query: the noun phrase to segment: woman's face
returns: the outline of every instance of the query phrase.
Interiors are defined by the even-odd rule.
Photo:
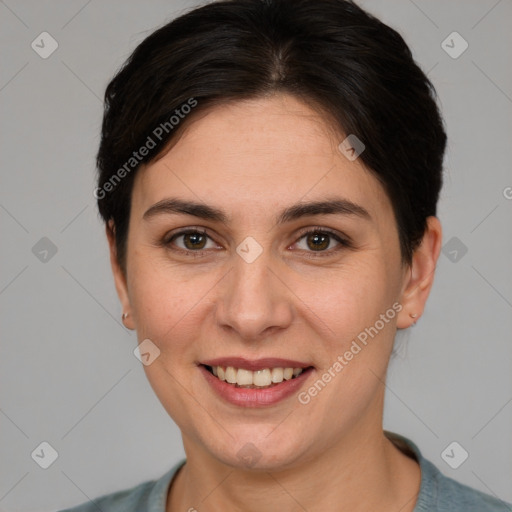
[[[128,241],[126,282],[117,270],[115,281],[131,326],[137,330],[139,343],[149,338],[142,347],[148,364],[144,368],[156,395],[183,432],[185,448],[231,465],[264,468],[285,468],[321,455],[326,449],[381,429],[383,380],[397,325],[409,270],[402,266],[397,229],[390,201],[376,178],[365,169],[359,159],[350,161],[338,148],[344,137],[337,138],[317,113],[289,95],[271,97],[216,107],[192,123],[179,141],[163,158],[139,171],[134,184]],[[225,367],[226,378],[265,385],[272,379],[283,382],[257,389],[240,387],[218,380],[205,365]],[[302,374],[288,381],[282,367],[304,368]],[[262,370],[256,373],[226,370],[230,366]],[[326,202],[331,204],[304,210],[303,206]],[[174,201],[197,204],[176,208]]]

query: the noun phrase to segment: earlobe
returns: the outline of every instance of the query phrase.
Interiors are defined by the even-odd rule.
[[[417,320],[422,314],[428,297],[433,284],[435,271],[441,248],[442,238],[442,230],[440,222],[437,217],[432,216],[427,218],[427,226],[421,244],[414,252],[408,274],[409,275],[404,282],[401,299],[401,303],[403,307],[397,319],[397,327],[401,329],[409,327],[415,324]]]
[[[127,286],[126,277],[119,263],[116,246],[115,231],[113,220],[109,220],[106,226],[106,233],[109,246],[111,267],[117,293],[120,300],[123,313],[122,318],[123,324],[129,329],[134,330],[135,328],[133,321],[133,317],[130,315],[131,311],[131,307],[129,297]]]

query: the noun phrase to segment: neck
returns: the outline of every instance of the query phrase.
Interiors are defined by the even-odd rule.
[[[279,471],[251,471],[228,466],[198,450],[184,439],[187,462],[175,479],[168,499],[167,512],[197,510],[202,512],[225,510],[236,512],[259,512],[263,510],[278,510],[282,512],[305,510],[311,512],[333,510],[357,512],[370,510],[407,512],[413,511],[420,485],[420,471],[418,463],[402,453],[384,434],[381,424],[377,422],[378,428],[359,425],[327,450],[290,469]]]

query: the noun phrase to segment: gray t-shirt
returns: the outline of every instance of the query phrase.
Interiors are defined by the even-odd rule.
[[[387,436],[403,451],[415,457],[419,463],[421,471],[421,486],[414,512],[512,512],[512,505],[464,485],[444,475],[429,461],[422,456],[417,446],[409,440],[396,434],[386,432]],[[173,466],[170,470],[157,480],[147,481],[129,489],[106,495],[73,508],[60,511],[67,512],[165,512],[168,491],[173,478],[177,471],[186,463],[185,458]]]

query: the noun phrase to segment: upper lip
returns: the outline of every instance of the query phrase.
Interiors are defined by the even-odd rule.
[[[253,360],[249,360],[241,357],[229,357],[225,358],[217,358],[203,361],[199,364],[210,366],[216,366],[240,368],[253,371],[262,370],[262,369],[271,368],[306,368],[310,366],[309,364],[294,360],[278,358],[262,358]]]

